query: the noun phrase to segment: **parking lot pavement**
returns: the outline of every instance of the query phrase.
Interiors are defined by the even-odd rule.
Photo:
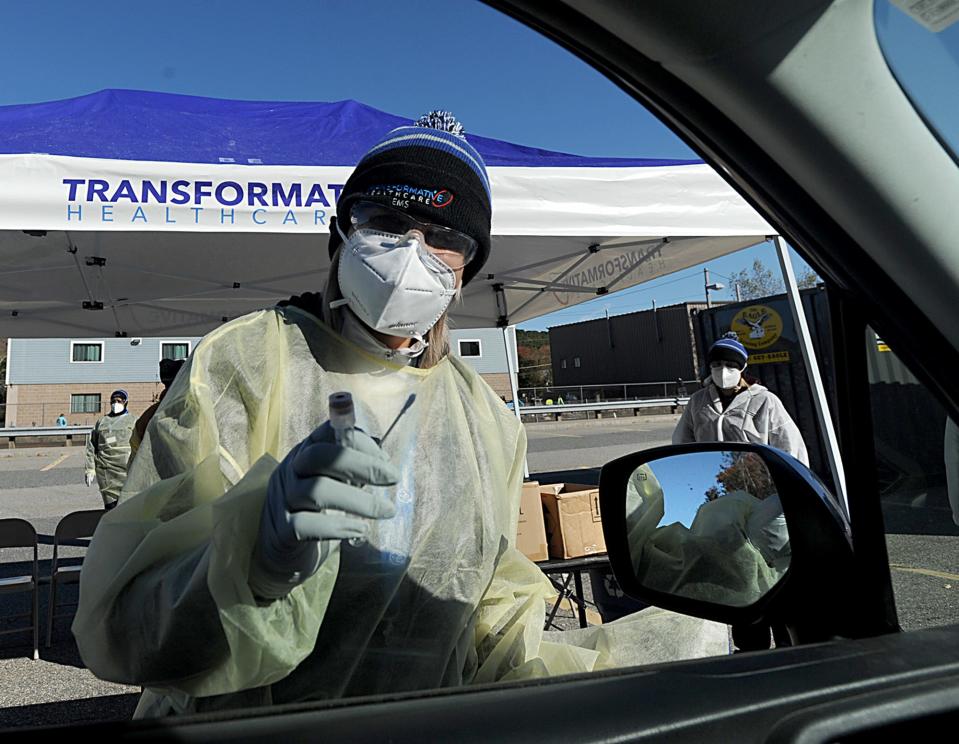
[[[31,650],[24,643],[24,637],[29,644],[29,633],[5,636],[0,647],[0,727],[49,726],[91,721],[129,720],[139,697],[140,688],[101,681],[84,667],[68,630],[68,621],[58,622],[57,640],[49,649],[41,647],[41,660],[30,659]],[[43,605],[40,617],[47,617]]]
[[[58,614],[68,615],[55,623],[54,642],[50,648],[44,647],[49,585],[43,582],[39,596],[41,631],[40,660],[32,660],[32,630],[0,636],[0,727],[62,724],[84,721],[127,719],[131,716],[139,694],[139,688],[105,682],[96,678],[83,664],[69,630],[78,591],[76,583],[58,587]],[[49,576],[55,528],[61,517],[72,511],[103,508],[102,500],[95,487],[88,488],[83,484],[84,447],[28,448],[0,451],[0,518],[18,517],[30,521],[38,532],[39,573],[42,579]],[[29,623],[29,618],[10,619],[10,615],[29,612],[30,593],[0,594],[0,631]],[[0,552],[0,577],[28,574],[32,571],[32,549],[5,549]],[[79,545],[62,547],[60,554],[68,564],[77,562],[86,549],[82,541]]]
[[[531,472],[567,471],[599,468],[608,461],[637,451],[671,443],[672,433],[679,419],[679,415],[653,415],[649,416],[611,418],[585,421],[540,422],[526,425],[528,440],[528,463]]]

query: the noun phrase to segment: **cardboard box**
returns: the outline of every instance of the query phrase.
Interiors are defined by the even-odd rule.
[[[548,555],[543,508],[540,492],[540,484],[534,481],[523,484],[516,544],[518,550],[534,561],[547,560]]]
[[[602,527],[598,487],[579,484],[552,484],[541,486],[541,495],[546,513],[546,527],[549,555],[553,558],[570,558],[605,553],[606,549]]]

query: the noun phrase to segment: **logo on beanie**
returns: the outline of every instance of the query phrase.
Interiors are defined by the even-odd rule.
[[[454,196],[450,191],[443,189],[435,194],[433,198],[433,205],[437,208],[444,208],[448,206],[452,203]]]
[[[420,204],[437,208],[446,208],[454,201],[454,194],[447,189],[425,188],[416,187],[406,184],[384,184],[371,187],[368,192],[368,196],[385,196],[390,197],[390,206],[406,209],[412,204]]]

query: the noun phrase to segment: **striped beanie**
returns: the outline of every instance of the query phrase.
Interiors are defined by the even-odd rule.
[[[449,112],[433,111],[419,119],[415,124],[394,129],[364,155],[347,181],[337,202],[337,213],[345,225],[353,203],[358,200],[371,201],[404,210],[420,220],[457,230],[475,239],[479,247],[477,254],[464,269],[463,284],[467,283],[486,262],[490,249],[491,213],[491,194],[485,163],[477,151],[466,141],[464,128]],[[331,229],[329,247],[331,259],[342,240],[334,225]]]
[[[748,358],[748,353],[743,344],[739,341],[738,336],[733,330],[725,334],[712,344],[707,355],[707,362],[720,361],[730,361],[739,364],[741,368],[746,365]]]

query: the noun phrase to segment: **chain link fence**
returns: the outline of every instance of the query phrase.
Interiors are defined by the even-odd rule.
[[[699,380],[678,380],[670,381],[618,384],[573,386],[556,386],[519,388],[518,393],[521,406],[574,404],[575,403],[600,403],[674,397],[685,397],[699,389]]]

